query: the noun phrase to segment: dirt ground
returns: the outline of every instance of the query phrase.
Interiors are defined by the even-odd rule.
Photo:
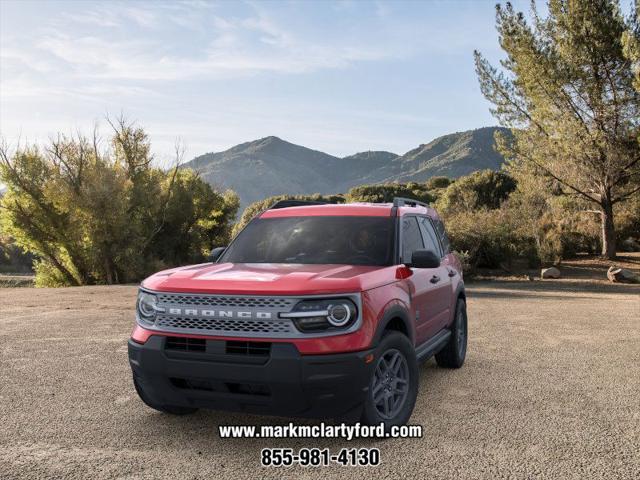
[[[133,323],[134,287],[91,287],[62,289],[0,288],[0,478],[247,478],[465,478],[638,478],[640,471],[640,286],[561,281],[476,283],[469,286],[470,340],[466,365],[458,371],[438,369],[432,359],[421,368],[420,391],[411,423],[424,425],[424,438],[380,441],[276,440],[231,440],[218,438],[217,424],[287,424],[289,420],[216,412],[201,412],[189,417],[169,417],[148,409],[138,400],[131,383],[125,344]],[[260,450],[264,447],[328,447],[337,452],[341,447],[376,446],[381,449],[381,466],[365,468],[344,467],[271,469],[259,467]]]

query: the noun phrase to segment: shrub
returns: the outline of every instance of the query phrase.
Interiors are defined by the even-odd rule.
[[[347,202],[363,202],[386,203],[392,202],[395,197],[402,197],[409,198],[428,203],[434,202],[436,198],[429,190],[426,184],[411,182],[406,184],[394,183],[371,185],[363,185],[351,188],[346,195]]]
[[[232,233],[232,237],[238,234],[246,225],[252,219],[261,212],[267,209],[278,201],[283,200],[323,201],[331,203],[345,203],[345,198],[341,195],[327,195],[314,194],[310,195],[279,195],[268,197],[262,200],[253,203],[246,207],[241,216],[239,221],[233,226]]]
[[[441,176],[435,176],[428,179],[425,185],[426,185],[427,190],[434,190],[438,189],[447,188],[453,181],[447,177]]]
[[[444,214],[465,211],[471,211],[484,208],[489,209],[497,209],[509,196],[516,188],[516,181],[505,172],[488,170],[481,170],[460,178],[448,186],[439,198],[437,204],[438,210]]]
[[[44,150],[34,146],[19,149],[12,155],[0,150],[0,180],[7,185],[7,191],[0,202],[0,222],[4,233],[12,237],[17,245],[35,255],[36,285],[49,286],[123,283],[137,281],[152,272],[158,265],[169,266],[203,260],[212,243],[226,243],[230,233],[230,225],[238,207],[238,198],[231,191],[220,195],[191,170],[175,168],[165,171],[151,166],[150,146],[144,131],[121,121],[115,126],[110,148],[101,151],[96,139],[60,137]]]
[[[479,268],[491,268],[508,267],[517,259],[526,259],[530,265],[538,263],[538,257],[534,238],[520,234],[513,223],[507,208],[493,210],[485,209],[454,214],[446,217],[447,231],[454,251],[466,252],[468,268],[472,272]]]

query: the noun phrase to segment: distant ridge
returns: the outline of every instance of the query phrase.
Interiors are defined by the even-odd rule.
[[[509,134],[509,130],[498,127],[486,127],[479,129],[449,134],[422,145],[402,155],[384,151],[367,151],[341,158],[291,143],[274,136],[267,137],[237,145],[223,152],[205,154],[197,157],[182,167],[197,170],[207,182],[218,188],[231,188],[239,194],[243,206],[269,196],[281,194],[337,193],[344,192],[354,186],[368,183],[425,181],[432,176],[445,176],[456,178],[481,169],[499,169],[505,160],[494,148],[494,133],[499,130]]]

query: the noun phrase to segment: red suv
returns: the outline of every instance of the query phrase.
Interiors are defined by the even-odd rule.
[[[137,301],[137,322],[128,346],[135,388],[147,406],[166,413],[188,414],[200,407],[280,415],[338,419],[391,426],[407,423],[414,407],[418,388],[418,363],[434,355],[441,367],[459,368],[465,360],[467,337],[465,294],[460,263],[451,252],[442,221],[432,208],[413,200],[395,198],[393,204],[320,204],[316,202],[282,201],[255,217],[228,246],[215,249],[209,263],[158,272],[142,282]]]

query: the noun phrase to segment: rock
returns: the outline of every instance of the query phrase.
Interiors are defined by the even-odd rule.
[[[635,283],[640,282],[640,278],[630,270],[611,266],[607,272],[607,277],[611,282],[618,283]]]
[[[621,245],[621,249],[626,252],[636,252],[640,251],[640,244],[637,240],[632,237],[629,237],[623,241]]]
[[[542,269],[541,274],[541,278],[544,279],[557,279],[561,277],[561,273],[559,269],[555,267],[549,267],[551,268]]]

